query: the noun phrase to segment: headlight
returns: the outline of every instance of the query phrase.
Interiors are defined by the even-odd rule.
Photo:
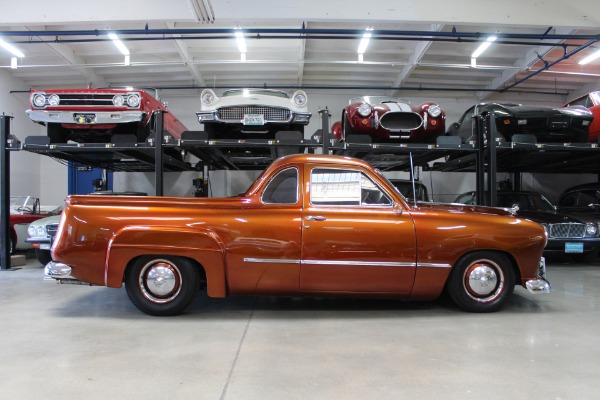
[[[547,237],[549,237],[549,226],[546,224],[543,223],[541,224],[544,229],[545,232]]]
[[[37,226],[36,231],[36,235],[39,237],[43,237],[47,236],[47,234],[44,226],[40,225],[41,226]]]
[[[305,92],[303,91],[296,91],[293,95],[293,99],[294,103],[298,106],[303,106],[307,104],[307,96]]]
[[[589,236],[596,236],[598,229],[596,225],[591,223],[587,223],[589,224],[586,224],[586,234]]]
[[[34,237],[36,234],[36,227],[34,225],[30,225],[27,231],[29,236]]]
[[[431,117],[436,118],[440,116],[442,112],[441,108],[437,105],[430,105],[427,112]]]
[[[46,99],[44,94],[38,94],[40,93],[33,95],[33,104],[37,107],[44,107],[46,102]]]
[[[59,95],[53,94],[48,97],[48,103],[53,106],[55,106],[59,105],[60,101]]]
[[[129,106],[130,107],[134,108],[139,106],[140,104],[141,99],[139,94],[135,93],[131,93],[127,98],[127,103]]]
[[[115,95],[112,100],[114,106],[115,105],[117,107],[122,107],[124,104],[124,99],[122,95]]]
[[[370,116],[371,112],[372,112],[372,108],[369,104],[365,103],[364,103],[360,105],[358,109],[358,112],[361,116],[366,117]]]
[[[201,96],[201,102],[206,105],[210,105],[211,104],[216,100],[216,96],[214,92],[210,89],[206,89],[202,91]]]

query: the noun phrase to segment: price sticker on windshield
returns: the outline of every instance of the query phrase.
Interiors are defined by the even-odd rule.
[[[265,123],[263,114],[244,114],[243,123],[243,125],[257,126],[258,125],[264,125]]]

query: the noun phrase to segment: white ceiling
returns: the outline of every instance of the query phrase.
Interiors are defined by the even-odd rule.
[[[596,0],[530,2],[511,0],[501,2],[464,0],[394,1],[367,2],[355,0],[337,1],[294,0],[201,0],[55,1],[29,0],[19,7],[5,5],[0,20],[0,28],[6,41],[13,42],[25,55],[18,63],[17,69],[10,69],[10,54],[0,48],[0,67],[24,82],[23,90],[34,88],[130,86],[139,87],[242,87],[246,86],[343,88],[354,87],[354,91],[384,89],[397,95],[412,87],[434,92],[436,97],[456,96],[465,89],[483,99],[511,85],[586,43],[589,47],[509,89],[547,96],[553,94],[563,100],[576,93],[600,88],[600,59],[583,67],[576,62],[600,47],[588,39],[575,41],[572,35],[588,35],[600,41],[600,3]],[[478,59],[476,68],[471,67],[470,55],[479,44],[465,37],[458,43],[455,36],[432,42],[421,35],[411,36],[409,40],[394,40],[400,30],[410,35],[417,32],[481,34],[482,41],[490,33],[519,35],[515,38],[500,38]],[[120,34],[131,53],[131,66],[124,65],[124,58],[103,33],[112,30],[142,30],[148,27],[148,34]],[[362,31],[370,25],[376,30],[361,64],[357,59],[358,35],[339,35],[344,30]],[[232,36],[235,25],[245,29],[258,29],[261,33],[247,33],[247,61],[242,64],[236,43]],[[544,33],[551,35],[571,35],[565,40],[539,40]],[[172,29],[195,30],[195,33],[177,35]],[[292,34],[273,33],[272,29],[292,29]],[[209,35],[207,30],[226,29],[223,33]],[[544,46],[543,43],[563,44],[567,47]],[[298,34],[304,26],[306,35]],[[536,35],[530,40],[522,35]],[[100,35],[91,35],[95,29]],[[18,35],[14,32],[32,32]]]

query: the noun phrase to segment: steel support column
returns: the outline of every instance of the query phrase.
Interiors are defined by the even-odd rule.
[[[0,270],[7,270],[11,268],[10,243],[10,154],[7,147],[7,140],[10,135],[10,120],[12,117],[4,115],[0,115],[0,204],[0,238],[2,239],[0,245]]]

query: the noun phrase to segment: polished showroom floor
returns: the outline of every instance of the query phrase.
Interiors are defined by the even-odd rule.
[[[209,299],[202,295],[182,316],[166,318],[150,317],[139,312],[129,301],[124,289],[53,284],[42,280],[42,266],[30,257],[25,266],[0,272],[0,399],[261,399],[578,399],[600,399],[600,261],[590,265],[569,264],[559,260],[549,262],[548,274],[553,286],[553,294],[533,296],[519,286],[506,308],[495,314],[472,314],[463,312],[446,302],[416,303],[376,300],[233,297],[225,299]]]

